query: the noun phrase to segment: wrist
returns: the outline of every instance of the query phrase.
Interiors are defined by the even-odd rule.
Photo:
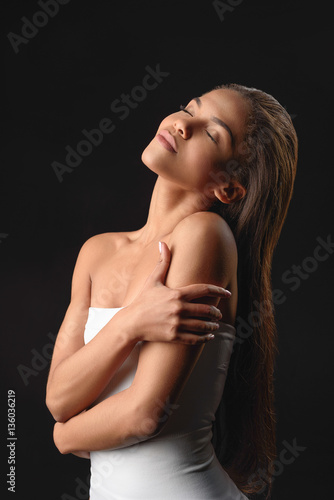
[[[114,326],[121,341],[125,342],[127,344],[131,344],[135,345],[138,341],[142,340],[138,327],[138,324],[136,310],[136,306],[130,305],[124,308],[115,315],[113,319],[115,322]]]

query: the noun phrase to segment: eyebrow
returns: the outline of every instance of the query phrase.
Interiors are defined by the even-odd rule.
[[[235,142],[234,137],[228,125],[220,119],[217,117],[213,116],[212,115],[211,120],[224,128],[229,134],[231,139],[232,145],[233,147]],[[199,97],[195,97],[194,99],[199,108],[200,107],[202,106],[202,102],[200,98]]]

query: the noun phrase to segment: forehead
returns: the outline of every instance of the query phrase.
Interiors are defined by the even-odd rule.
[[[219,118],[228,124],[237,140],[241,140],[244,134],[245,127],[249,115],[250,109],[249,103],[236,91],[228,89],[218,89],[205,94],[200,97],[203,107],[211,114]]]

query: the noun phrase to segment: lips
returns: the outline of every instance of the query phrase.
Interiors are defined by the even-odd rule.
[[[156,137],[157,139],[161,144],[163,146],[168,150],[175,153],[177,152],[177,148],[175,140],[168,130],[162,129],[164,130],[160,130]]]

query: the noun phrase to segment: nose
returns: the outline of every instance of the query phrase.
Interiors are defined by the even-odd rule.
[[[177,133],[181,135],[182,138],[186,140],[190,138],[192,133],[192,131],[191,126],[189,122],[186,118],[182,118],[178,117],[174,122],[174,128]]]

